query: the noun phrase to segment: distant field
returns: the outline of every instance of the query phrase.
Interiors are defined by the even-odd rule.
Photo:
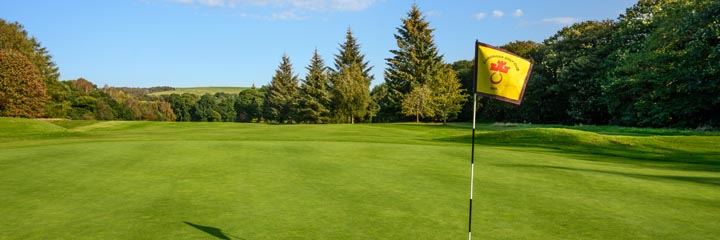
[[[192,88],[177,88],[173,91],[169,91],[155,92],[148,95],[159,96],[164,95],[179,94],[188,93],[198,95],[210,94],[214,94],[220,92],[231,94],[237,94],[243,90],[248,89],[247,87],[196,87]]]
[[[426,239],[466,239],[469,179],[470,131],[467,124],[439,125],[409,124],[283,125],[228,123],[49,121],[0,118],[0,239]],[[523,125],[508,126],[483,124],[478,127],[476,154],[473,231],[475,239],[716,239],[720,232],[720,137],[717,132],[701,132],[610,127],[575,127]]]

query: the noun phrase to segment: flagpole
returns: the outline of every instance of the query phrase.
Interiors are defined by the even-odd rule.
[[[468,240],[472,239],[471,229],[472,231],[472,208],[474,175],[474,163],[475,141],[476,119],[476,102],[477,94],[473,94],[473,115],[472,136],[472,140],[471,163],[470,186],[469,209],[468,234]]]
[[[473,81],[473,87],[472,91],[473,97],[473,117],[472,132],[471,167],[470,181],[469,208],[468,233],[468,240],[472,240],[472,206],[474,182],[474,168],[475,136],[476,128],[477,96],[476,92],[478,87],[476,87],[477,81],[478,55],[478,42],[476,39],[475,48],[474,68]]]

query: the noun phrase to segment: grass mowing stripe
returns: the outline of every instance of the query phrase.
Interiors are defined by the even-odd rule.
[[[405,124],[349,125],[283,125],[204,123],[107,122],[73,135],[38,135],[18,141],[14,136],[0,137],[5,142],[0,148],[0,239],[208,239],[221,237],[249,239],[455,239],[467,237],[467,182],[469,158],[468,130],[461,127]],[[500,239],[710,239],[717,235],[720,192],[714,145],[700,143],[706,141],[718,143],[719,137],[667,136],[655,145],[706,159],[703,164],[667,160],[668,155],[630,159],[632,148],[612,156],[580,148],[573,151],[546,148],[538,144],[519,146],[485,140],[477,148],[473,232],[476,238]],[[568,145],[582,143],[569,141]]]

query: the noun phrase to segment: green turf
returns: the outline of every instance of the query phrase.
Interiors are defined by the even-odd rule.
[[[470,130],[467,123],[449,126],[405,124],[342,125],[282,125],[219,123],[111,122],[58,123],[0,117],[0,239],[421,239],[466,239],[469,178]],[[625,135],[623,128],[567,129],[556,126],[504,126],[480,125],[478,129],[473,228],[475,239],[714,239],[720,232],[720,136],[710,133],[655,134],[638,128]]]
[[[167,91],[155,92],[148,95],[159,96],[164,95],[179,94],[188,93],[196,95],[201,96],[205,94],[213,94],[221,92],[231,94],[237,94],[242,91],[249,88],[245,87],[196,87],[192,88],[175,88],[175,90]]]

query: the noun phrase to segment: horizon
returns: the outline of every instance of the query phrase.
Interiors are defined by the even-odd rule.
[[[18,22],[49,51],[60,70],[60,80],[87,79],[98,86],[127,87],[141,87],[168,86],[176,88],[233,86],[244,87],[267,85],[285,53],[291,58],[294,73],[303,78],[315,47],[327,65],[331,66],[339,45],[344,39],[347,28],[351,28],[373,70],[372,87],[384,81],[385,58],[391,57],[389,50],[398,49],[393,36],[412,5],[416,3],[434,30],[434,40],[446,63],[472,59],[474,40],[497,46],[518,40],[543,41],[564,27],[587,20],[615,19],[637,1],[617,0],[604,2],[550,1],[540,3],[531,1],[501,2],[463,0],[449,4],[433,1],[339,0],[320,0],[316,1],[294,0],[271,1],[257,0],[132,0],[115,2],[78,1],[64,2],[47,1],[35,2],[17,1],[0,3],[0,17],[11,22]]]

